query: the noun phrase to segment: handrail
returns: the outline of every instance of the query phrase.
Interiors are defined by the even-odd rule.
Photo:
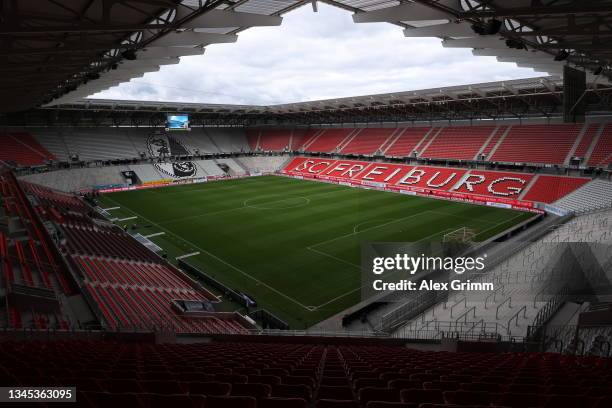
[[[499,310],[501,306],[502,306],[507,302],[509,302],[509,308],[512,308],[512,306],[511,302],[512,296],[507,297],[502,303],[497,306],[496,313],[496,319],[499,319]]]
[[[474,323],[474,325],[467,331],[465,332],[468,333],[472,332],[477,325],[479,325],[479,324],[484,326],[484,319],[482,319],[479,321]]]
[[[473,317],[476,318],[476,306],[473,306],[465,312],[455,320],[455,330],[460,319],[464,318],[464,323],[467,324],[467,317],[470,312],[473,312]]]
[[[509,319],[507,325],[507,334],[511,334],[510,325],[513,319],[514,320],[516,321],[516,327],[518,327],[518,317],[520,314],[522,310],[523,312],[523,318],[526,318],[527,305],[523,305],[518,311],[518,312]]]
[[[450,317],[453,318],[453,311],[454,307],[461,303],[462,302],[464,302],[464,307],[468,308],[467,307],[467,296],[464,296],[463,299],[461,299],[455,303],[455,304],[451,306],[450,311]]]
[[[535,309],[537,301],[538,298],[544,291],[549,289],[548,287],[544,286],[534,297],[533,306]]]
[[[584,356],[585,350],[585,342],[583,340],[578,338],[577,340],[576,338],[576,342],[581,345],[581,349],[580,354],[582,356]]]
[[[484,307],[486,310],[487,308],[487,303],[491,296],[493,296],[493,302],[497,301],[496,300],[496,294],[501,288],[502,290],[502,294],[503,294],[505,289],[505,285],[502,283],[501,285],[485,298]]]

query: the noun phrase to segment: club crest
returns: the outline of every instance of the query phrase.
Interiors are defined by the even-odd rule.
[[[162,173],[172,178],[191,178],[197,176],[197,167],[194,162],[188,161],[183,161],[173,162],[171,157],[191,155],[191,153],[188,147],[183,144],[184,143],[171,135],[163,133],[157,133],[149,136],[147,140],[147,149],[150,157],[160,160],[153,165]]]

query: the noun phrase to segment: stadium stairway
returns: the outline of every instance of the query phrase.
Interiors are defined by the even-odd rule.
[[[225,174],[217,164],[214,160],[200,160],[195,162],[204,172],[204,175],[216,177],[221,177],[225,175]]]
[[[490,138],[497,127],[483,126],[481,127],[473,127],[469,128],[463,127],[444,127],[429,146],[421,152],[420,157],[436,159],[446,159],[473,160],[483,148],[485,144]]]
[[[368,129],[363,129],[340,150],[340,153],[345,154],[368,155],[373,155],[378,152],[382,146],[392,134],[396,132],[397,129],[393,128],[382,128],[378,129],[372,128],[373,129],[367,128]]]
[[[612,164],[612,124],[606,124],[597,136],[591,152],[588,158],[588,162],[589,166],[607,168]]]
[[[396,138],[394,142],[389,145],[384,152],[386,157],[405,157],[412,156],[413,151],[416,151],[418,147],[428,136],[433,130],[433,128],[420,128],[407,128]]]
[[[230,171],[229,175],[239,175],[244,174],[248,171],[247,170],[242,164],[231,158],[227,158],[223,159],[215,159],[216,162],[220,164],[227,165]]]
[[[204,131],[209,137],[212,142],[220,152],[227,153],[234,153],[249,152],[250,148],[245,131],[241,129],[232,129],[216,128],[214,129],[205,129]]]
[[[220,148],[217,146],[211,138],[208,131],[203,128],[201,129],[194,129],[179,136],[180,139],[191,153],[195,154],[196,150],[200,154],[204,154],[217,153],[221,152]]]
[[[494,284],[494,289],[485,291],[453,291],[446,300],[438,302],[394,331],[394,335],[404,338],[429,338],[437,333],[459,333],[463,336],[496,335],[523,337],[538,316],[539,311],[550,301],[565,290],[565,285],[573,281],[573,272],[557,266],[558,259],[555,251],[559,248],[551,245],[562,242],[579,242],[612,243],[612,209],[608,211],[579,216],[552,231],[540,239],[525,246],[520,244],[510,257],[481,274],[469,277],[472,282],[489,282]],[[390,315],[402,308],[403,303],[386,312]],[[515,244],[509,243],[509,249]]]
[[[304,146],[306,151],[311,152],[324,152],[328,153],[335,152],[339,145],[349,137],[356,129],[328,129],[324,130],[315,137],[310,144]]]
[[[551,164],[563,164],[582,129],[582,125],[564,125],[540,125],[512,126],[501,143],[493,153],[490,160],[497,162],[526,163]],[[555,149],[550,149],[550,146],[555,146]]]

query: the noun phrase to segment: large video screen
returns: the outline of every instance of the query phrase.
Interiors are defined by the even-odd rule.
[[[166,130],[190,130],[189,119],[189,115],[183,114],[168,114],[167,117]]]

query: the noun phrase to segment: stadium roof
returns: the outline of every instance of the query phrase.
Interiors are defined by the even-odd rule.
[[[86,99],[50,107],[55,109],[90,110],[140,111],[175,112],[195,113],[199,112],[253,114],[267,113],[272,114],[288,114],[302,112],[331,111],[356,108],[378,107],[394,105],[421,105],[454,101],[469,101],[483,98],[524,97],[532,95],[560,94],[563,84],[561,77],[541,77],[506,81],[401,92],[331,99],[264,106],[260,105],[241,105],[173,102],[141,101],[95,99]]]
[[[316,0],[66,0],[22,0],[6,2],[1,12],[3,23],[0,29],[0,52],[2,60],[0,87],[3,97],[0,101],[0,111],[21,110],[42,104],[59,104],[75,101],[99,91],[159,69],[162,65],[178,63],[181,56],[202,54],[206,45],[214,43],[235,42],[240,31],[255,26],[280,25],[281,15],[302,5],[312,3],[316,8]],[[612,33],[612,0],[419,0],[402,2],[391,0],[323,0],[327,3],[352,11],[356,23],[387,22],[403,27],[405,35],[411,37],[441,37],[445,47],[474,48],[474,55],[490,55],[547,73],[561,75],[564,64],[569,63],[611,77],[612,49],[608,43]],[[472,28],[473,24],[490,26],[492,18],[502,22],[499,33],[480,37]],[[560,51],[567,51],[566,61],[553,61]]]
[[[0,125],[11,126],[165,126],[167,113],[189,113],[192,126],[295,126],[355,123],[461,121],[543,118],[560,118],[563,114],[563,80],[559,77],[534,78],[363,96],[267,106],[171,102],[88,99],[16,113],[0,115]],[[586,111],[591,116],[612,114],[612,86],[598,83],[592,85],[583,98]]]

